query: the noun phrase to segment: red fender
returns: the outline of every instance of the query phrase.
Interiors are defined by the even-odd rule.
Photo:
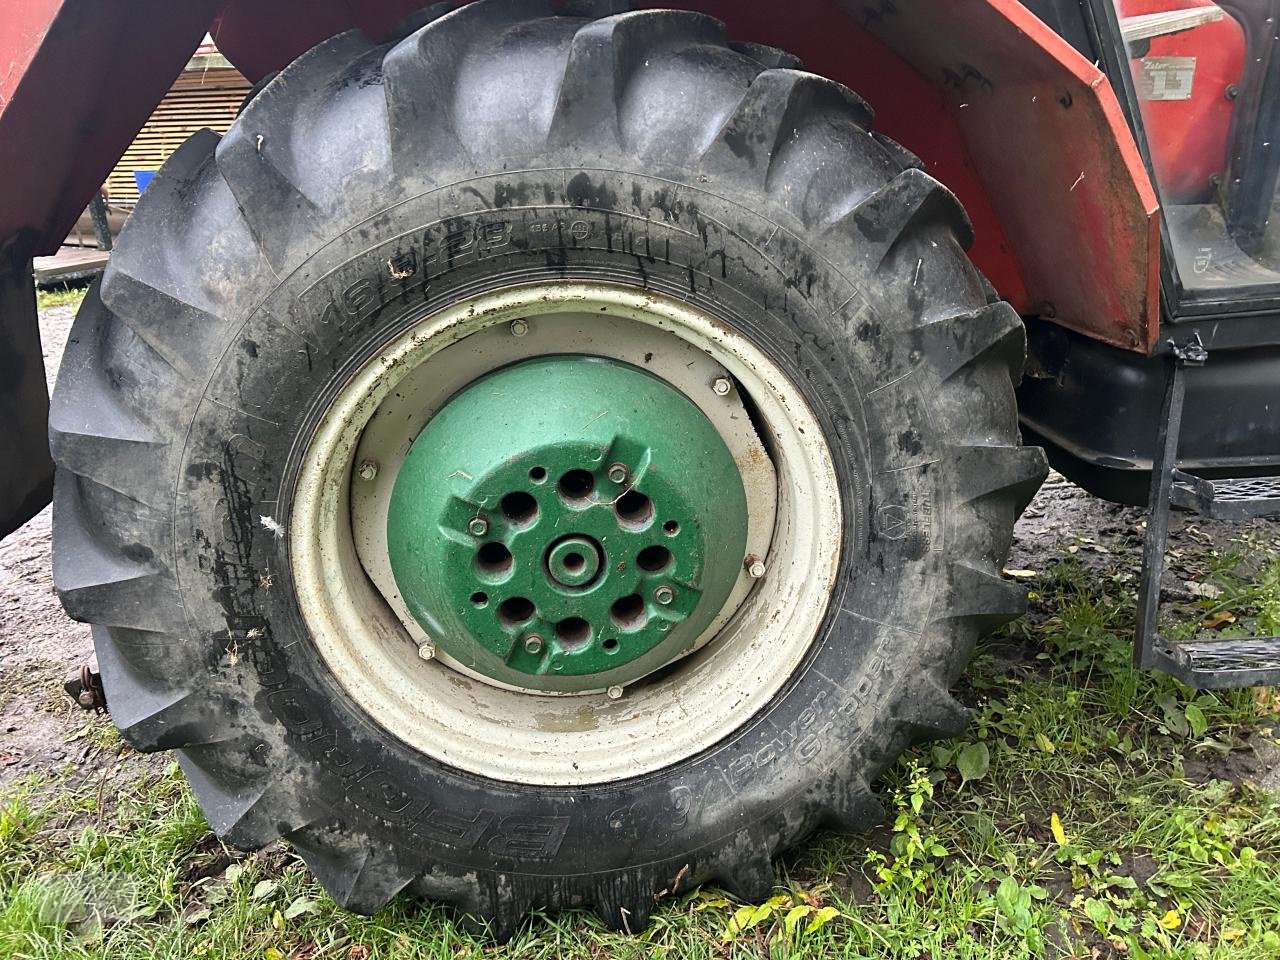
[[[1000,292],[1017,307],[1119,347],[1150,352],[1159,332],[1159,229],[1155,194],[1114,94],[1102,73],[1014,0],[791,0],[784,14],[766,0],[688,0],[647,5],[699,9],[723,19],[734,36],[787,49],[803,59],[808,69],[845,83],[872,102],[883,130],[923,158],[930,171],[958,194],[972,215],[979,238],[972,255]],[[377,38],[420,3],[414,0],[182,0],[0,0],[0,62],[12,64],[0,81],[0,241],[25,237],[25,253],[52,253],[209,28],[222,51],[253,80],[333,33],[358,25]]]

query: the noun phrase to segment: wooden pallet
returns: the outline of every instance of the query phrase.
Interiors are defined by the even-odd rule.
[[[38,257],[34,259],[34,273],[36,285],[41,287],[93,278],[102,272],[108,261],[110,252],[92,247],[63,245],[55,255],[46,257]]]

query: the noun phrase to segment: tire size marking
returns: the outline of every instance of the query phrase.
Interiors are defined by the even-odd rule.
[[[868,659],[865,671],[853,689],[844,692],[833,680],[823,677],[840,695],[828,711],[821,708],[828,702],[828,691],[819,690],[811,704],[762,748],[737,758],[726,767],[717,767],[715,776],[708,778],[689,811],[691,818],[700,819],[709,814],[714,807],[737,796],[752,774],[759,774],[784,757],[793,758],[799,765],[807,765],[819,757],[825,744],[835,744],[844,756],[852,756],[868,737],[868,731],[860,730],[849,736],[840,736],[836,729],[837,723],[870,705],[888,668],[888,658],[877,654]]]
[[[531,251],[562,248],[583,248],[603,233],[596,223],[580,216],[539,216],[531,209],[523,219],[484,219],[476,213],[446,219],[386,241],[326,273],[298,294],[289,309],[295,326],[306,328],[303,317],[318,312],[324,326],[344,333],[372,319],[386,306],[416,290],[425,298],[435,276],[475,261],[517,250]],[[624,230],[603,228],[610,250],[615,242],[621,249],[627,239]],[[649,220],[605,211],[599,212],[615,219],[635,219],[647,224]]]
[[[411,290],[428,289],[435,267],[450,269],[469,259],[481,259],[502,250],[511,244],[514,228],[509,220],[479,222],[463,227],[440,223],[431,225],[407,237],[382,244],[377,262],[383,266],[344,284],[337,296],[328,292],[319,309],[322,324],[343,331],[370,319],[389,303]],[[310,293],[334,275],[343,272],[341,267],[300,293],[297,302],[303,304],[311,301]]]

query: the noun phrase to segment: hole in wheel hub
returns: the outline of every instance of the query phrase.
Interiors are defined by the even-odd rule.
[[[693,401],[657,377],[625,364],[584,357],[555,356],[517,363],[477,380],[442,407],[416,438],[397,476],[388,513],[387,542],[393,572],[406,605],[438,648],[481,673],[501,682],[537,687],[539,677],[555,677],[555,689],[593,689],[634,680],[684,653],[725,603],[740,574],[747,524],[745,493],[737,466],[716,429]]]

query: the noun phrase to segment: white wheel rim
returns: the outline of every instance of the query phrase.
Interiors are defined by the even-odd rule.
[[[576,282],[551,282],[496,291],[461,302],[422,319],[388,345],[351,378],[322,418],[301,464],[290,518],[289,541],[297,599],[316,648],[343,689],[379,725],[414,749],[452,766],[501,780],[544,785],[575,785],[614,781],[658,770],[707,749],[736,729],[767,704],[800,664],[823,622],[837,572],[842,534],[842,512],[835,470],[821,430],[807,403],[778,367],[750,341],[723,323],[674,299],[631,288]],[[698,650],[654,679],[638,681],[616,700],[602,693],[567,697],[503,688],[460,671],[456,664],[420,658],[421,631],[396,603],[374,563],[367,574],[360,557],[377,550],[376,523],[352,523],[352,470],[380,440],[365,428],[383,403],[428,359],[467,337],[521,320],[567,315],[595,314],[646,326],[656,336],[676,336],[729,374],[753,402],[773,456],[767,472],[744,461],[749,443],[739,436],[736,455],[747,485],[777,481],[776,518],[768,529],[773,510],[754,509],[747,550],[766,550],[767,574],[754,587],[746,575]],[[355,508],[362,517],[372,497],[356,483]],[[709,400],[685,388],[684,392],[707,410]],[[580,352],[610,355],[609,349],[584,345]]]

